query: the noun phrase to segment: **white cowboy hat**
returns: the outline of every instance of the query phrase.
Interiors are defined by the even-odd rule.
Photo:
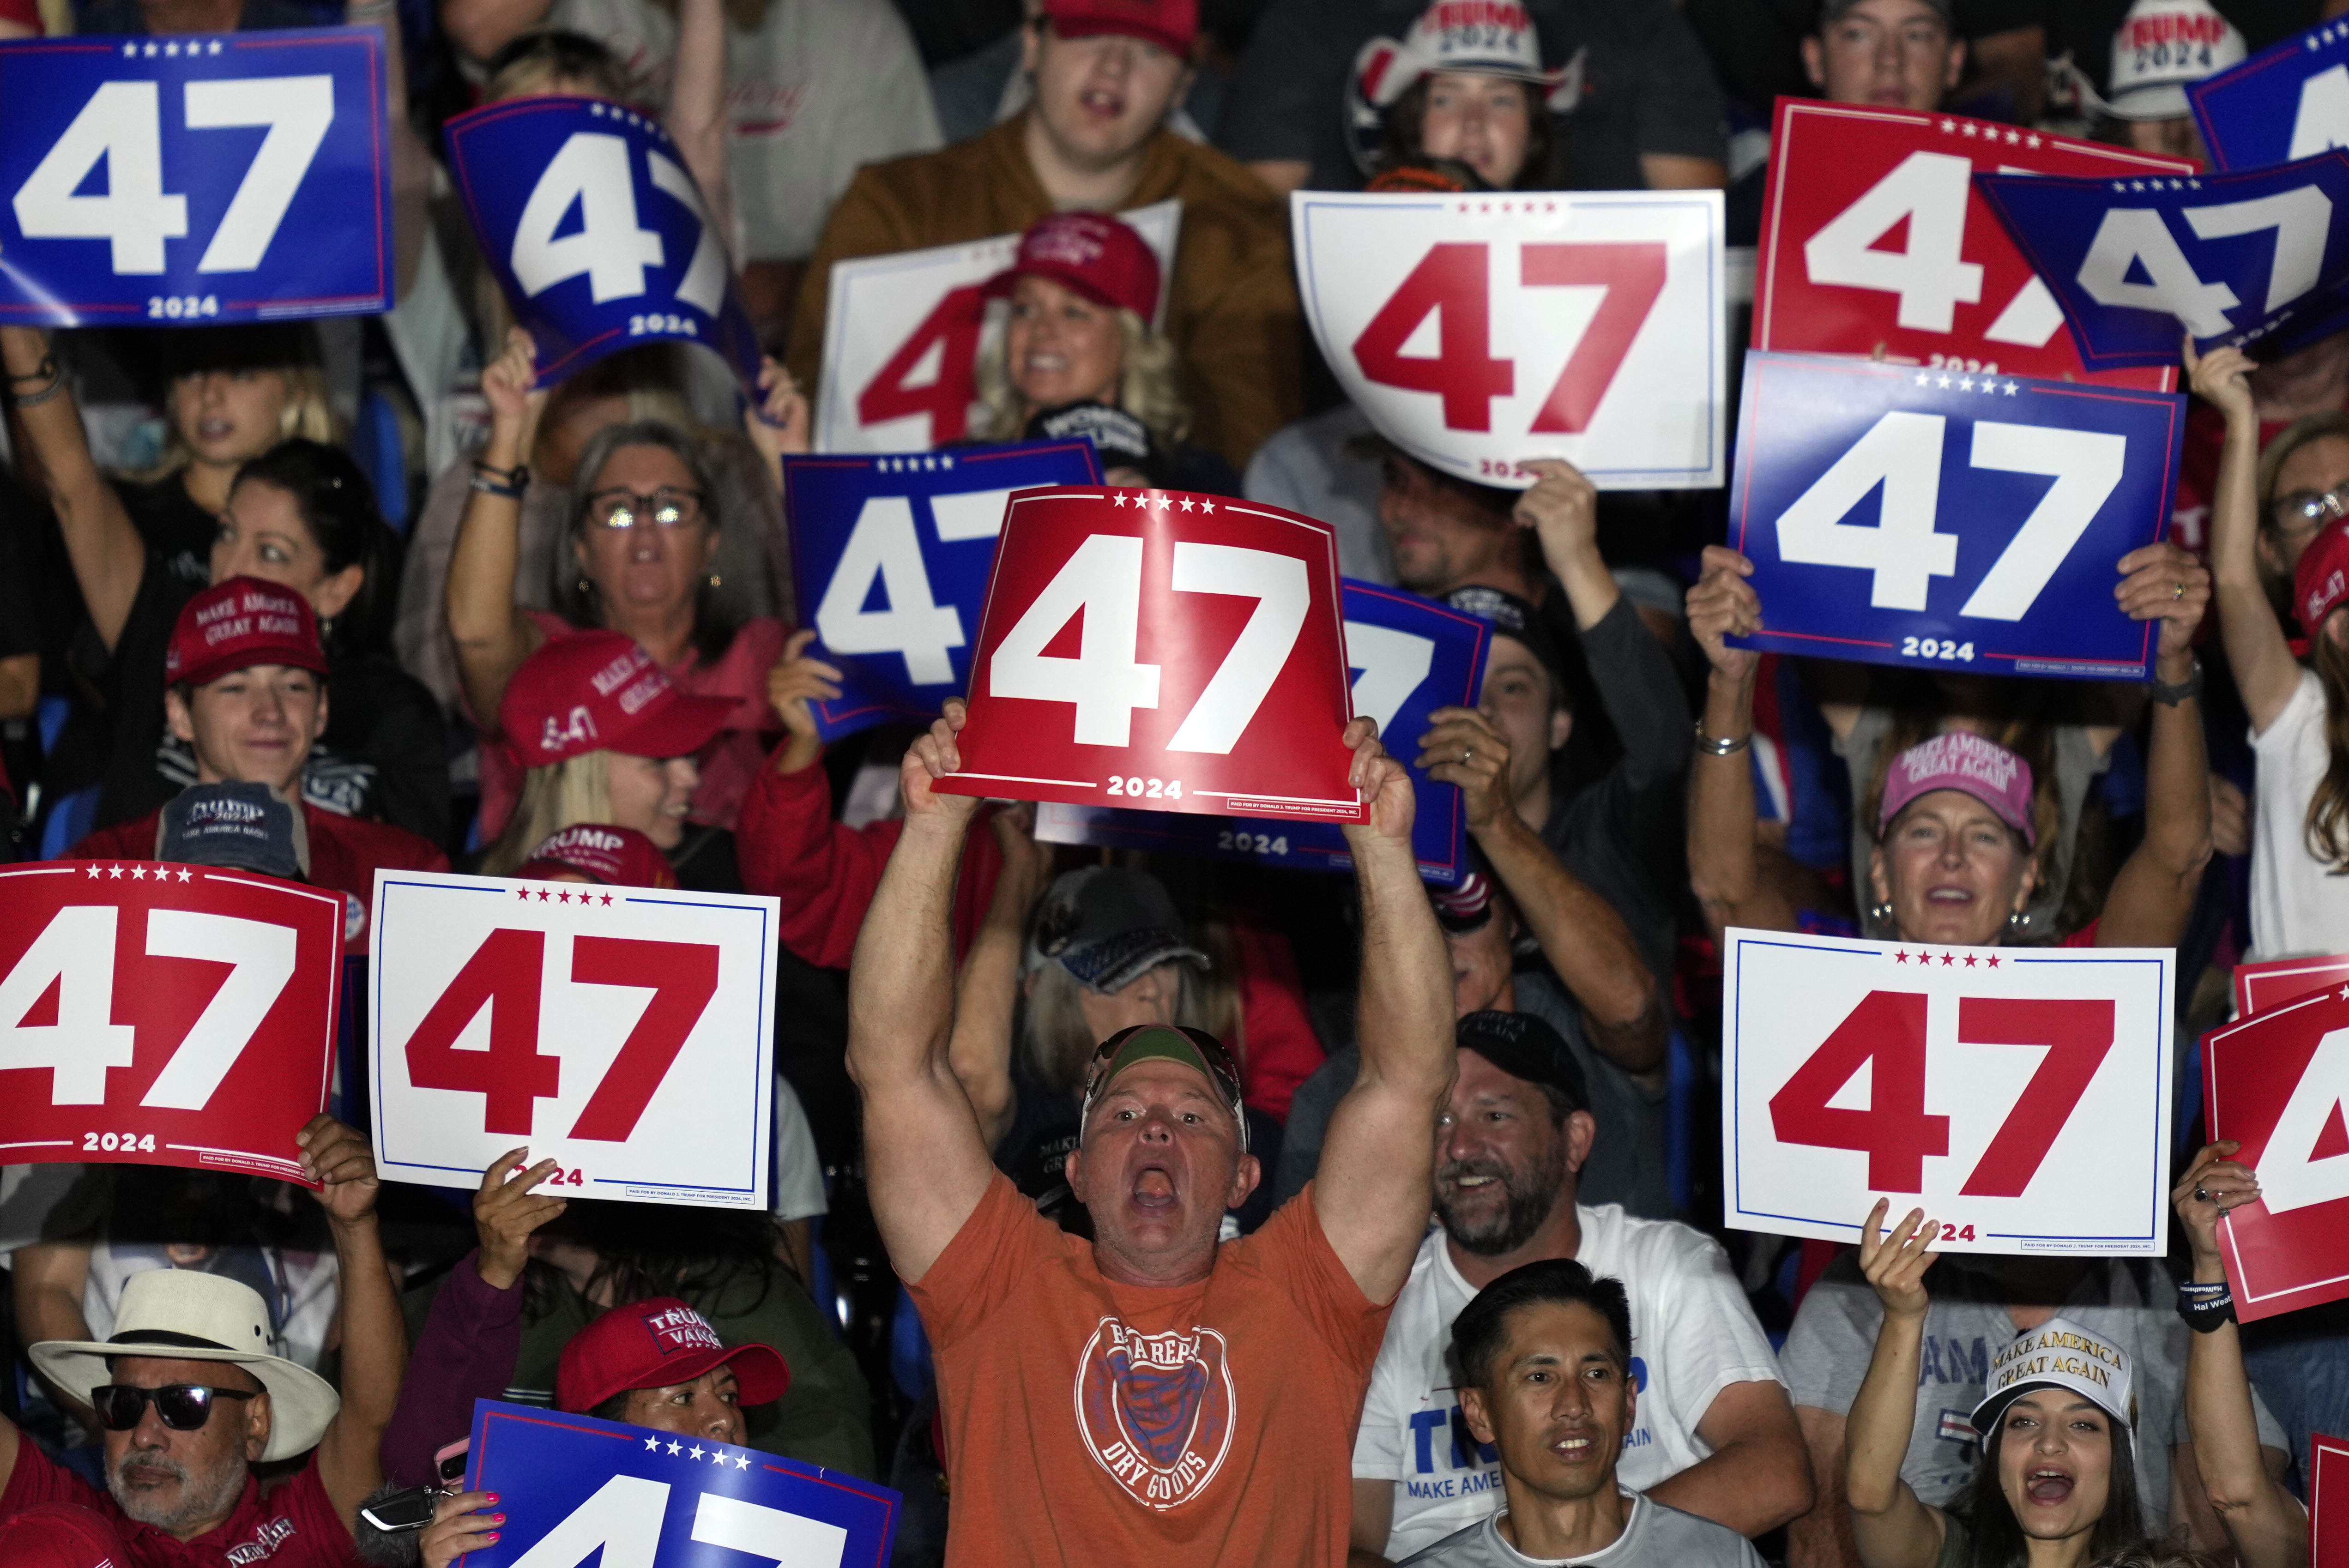
[[[137,1273],[124,1284],[114,1333],[107,1342],[41,1341],[28,1347],[34,1367],[61,1390],[88,1404],[94,1387],[116,1381],[110,1362],[128,1356],[234,1363],[252,1372],[270,1396],[273,1425],[263,1462],[292,1458],[316,1446],[340,1407],[337,1394],[324,1378],[292,1361],[269,1353],[270,1324],[264,1300],[253,1288],[236,1280],[197,1271],[165,1268]]]

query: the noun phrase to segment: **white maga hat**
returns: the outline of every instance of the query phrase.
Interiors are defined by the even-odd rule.
[[[87,1404],[92,1388],[116,1380],[109,1362],[126,1357],[228,1362],[244,1367],[262,1383],[271,1398],[273,1420],[264,1462],[291,1458],[316,1446],[339,1408],[339,1397],[324,1378],[292,1361],[270,1353],[269,1316],[261,1295],[242,1282],[197,1271],[161,1268],[134,1274],[123,1285],[115,1332],[107,1342],[42,1341],[28,1350],[36,1368],[61,1389]]]
[[[2243,60],[2248,51],[2244,36],[2206,0],[2136,0],[2113,36],[2106,108],[2116,118],[2128,120],[2175,119],[2189,116],[2188,87]]]
[[[2071,1319],[2057,1315],[2033,1330],[2026,1331],[1992,1355],[1987,1391],[1971,1414],[1972,1424],[1985,1439],[2003,1408],[2025,1392],[2043,1387],[2069,1389],[2094,1402],[2125,1426],[2133,1426],[2132,1369],[2127,1354],[2113,1341]]]

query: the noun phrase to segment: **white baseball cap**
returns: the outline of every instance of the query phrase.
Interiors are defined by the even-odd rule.
[[[1355,160],[1369,172],[1384,114],[1415,84],[1433,73],[1457,73],[1499,77],[1533,83],[1552,112],[1565,114],[1576,108],[1582,88],[1585,48],[1565,66],[1544,69],[1536,24],[1518,0],[1433,0],[1400,39],[1372,36],[1358,52],[1346,89],[1346,117]]]
[[[261,1458],[264,1462],[293,1458],[317,1445],[340,1406],[331,1384],[296,1363],[270,1353],[270,1320],[264,1300],[252,1287],[233,1279],[193,1270],[161,1268],[136,1273],[123,1285],[114,1334],[106,1342],[41,1341],[28,1347],[36,1370],[68,1395],[88,1404],[92,1388],[115,1381],[110,1363],[123,1357],[230,1362],[244,1367],[262,1383],[271,1398],[271,1438]]]
[[[2113,36],[2106,106],[2114,117],[2127,120],[2180,119],[2189,114],[2187,88],[2244,59],[2249,52],[2243,35],[2206,0],[2136,0]]]
[[[2023,1394],[2044,1387],[2069,1389],[2092,1401],[2125,1426],[2133,1426],[2132,1370],[2127,1356],[2115,1342],[2069,1318],[2058,1316],[2022,1335],[1992,1355],[1987,1392],[1972,1411],[1971,1421],[1977,1431],[1987,1435],[2006,1406]]]

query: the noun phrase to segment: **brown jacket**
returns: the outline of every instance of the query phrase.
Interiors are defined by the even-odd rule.
[[[1167,335],[1187,367],[1195,416],[1192,440],[1218,450],[1241,469],[1262,439],[1299,416],[1303,337],[1284,208],[1245,166],[1217,151],[1162,129],[1148,146],[1128,208],[1179,198],[1183,204],[1178,247],[1165,322]],[[804,387],[817,387],[832,264],[838,261],[973,241],[1021,231],[1054,209],[1024,156],[1024,115],[951,148],[864,167],[833,209],[799,294],[788,366]]]

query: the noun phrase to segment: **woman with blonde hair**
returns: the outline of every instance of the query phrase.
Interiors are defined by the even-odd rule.
[[[1088,436],[1095,441],[1111,482],[1238,494],[1240,478],[1220,456],[1187,444],[1193,416],[1175,349],[1153,325],[1163,281],[1157,255],[1133,228],[1112,215],[1072,211],[1041,218],[1023,234],[1014,263],[988,286],[1010,303],[1005,327],[983,345],[976,371],[984,411],[972,430],[982,440]]]

